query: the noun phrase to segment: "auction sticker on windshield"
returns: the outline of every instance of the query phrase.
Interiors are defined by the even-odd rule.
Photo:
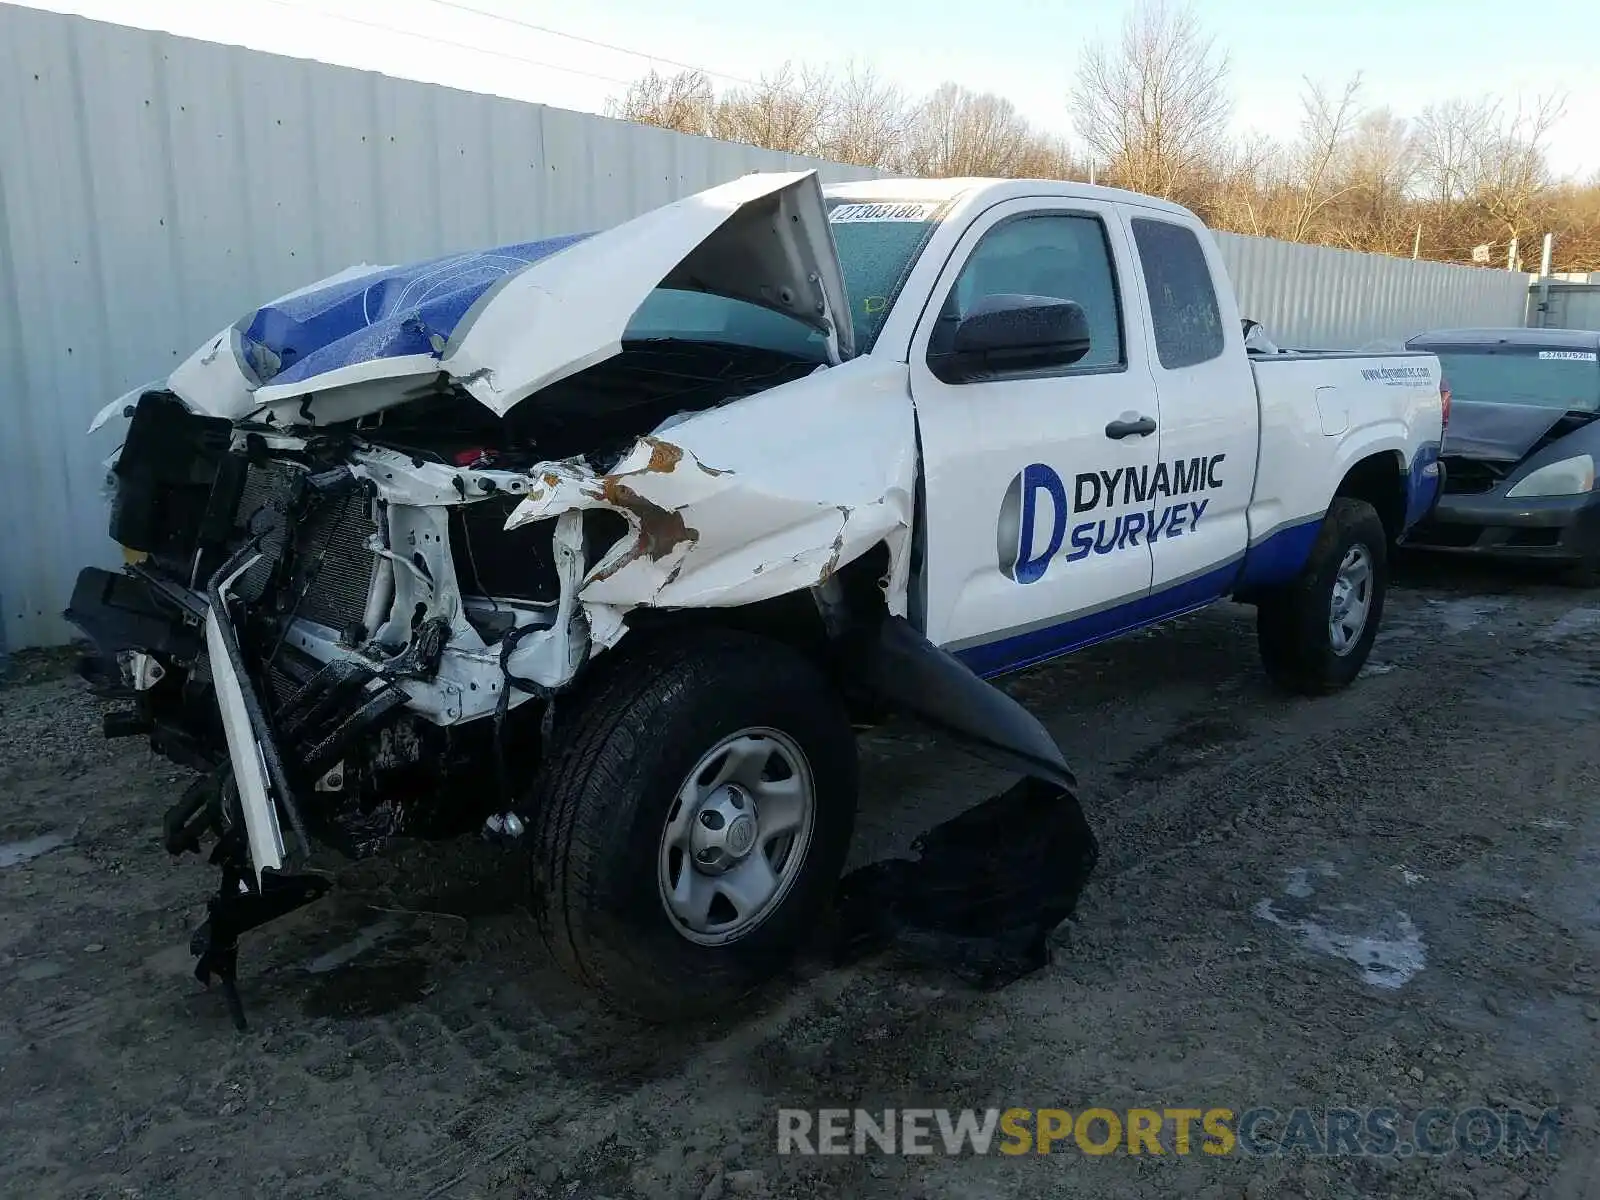
[[[1561,351],[1547,350],[1539,352],[1538,356],[1539,360],[1549,360],[1591,362],[1600,361],[1600,352],[1574,351]]]
[[[830,214],[830,220],[835,223],[879,221],[925,222],[933,219],[938,207],[937,203],[925,202],[895,202],[891,203],[850,203],[837,205]]]

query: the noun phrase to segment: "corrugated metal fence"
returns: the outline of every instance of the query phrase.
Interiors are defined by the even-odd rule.
[[[1218,235],[1221,251],[1238,295],[1241,315],[1259,320],[1277,344],[1302,348],[1355,349],[1377,343],[1394,342],[1430,328],[1523,325],[1527,291],[1526,275],[1515,272],[1458,266],[1224,233]]]
[[[1591,282],[1580,282],[1557,279],[1533,282],[1529,288],[1528,300],[1529,310],[1528,325],[1535,327],[1600,330],[1600,275]]]
[[[164,375],[206,337],[259,302],[356,262],[393,262],[607,225],[748,171],[817,166],[828,180],[860,178],[869,172],[549,108],[0,4],[0,278],[0,614],[12,647],[62,642],[72,631],[59,617],[79,567],[116,559],[105,531],[101,461],[116,447],[112,433],[82,434],[95,411],[130,388]],[[1524,278],[1226,236],[1223,248],[1248,314],[1262,320],[1285,345],[1352,346],[1444,323],[1521,323]]]

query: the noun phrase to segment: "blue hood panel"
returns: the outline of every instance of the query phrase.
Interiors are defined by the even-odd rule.
[[[244,352],[260,384],[276,386],[303,382],[337,369],[371,361],[414,355],[440,356],[465,314],[498,281],[591,235],[577,234],[475,252],[446,256],[408,265],[378,269],[369,274],[311,289],[261,308],[238,325],[245,341]]]

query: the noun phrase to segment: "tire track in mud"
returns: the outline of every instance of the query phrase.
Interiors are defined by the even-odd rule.
[[[595,1186],[597,1176],[632,1175],[637,1166],[635,1155],[613,1148],[622,1127],[642,1124],[641,1107],[657,1120],[690,1104],[702,1109],[710,1098],[699,1091],[699,1082],[728,1074],[731,1065],[751,1059],[767,1041],[820,1006],[835,1005],[860,973],[855,969],[828,972],[801,982],[785,994],[768,994],[755,1014],[710,1037],[703,1027],[674,1033],[674,1041],[691,1046],[684,1056],[635,1086],[620,1090],[592,1078],[576,1083],[568,1072],[560,1072],[562,1091],[533,1098],[527,1088],[484,1098],[464,1107],[452,1126],[462,1137],[404,1166],[405,1176],[415,1181],[417,1194],[430,1198],[452,1195],[463,1185],[482,1185],[484,1172],[521,1149],[514,1161],[523,1166],[548,1142],[569,1166],[576,1160],[588,1161],[581,1177],[589,1189],[576,1194],[631,1193],[628,1178],[613,1178],[612,1189]],[[635,1029],[632,1036],[654,1039],[655,1032]]]

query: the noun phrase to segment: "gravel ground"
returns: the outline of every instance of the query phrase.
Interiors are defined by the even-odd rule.
[[[213,869],[160,850],[157,820],[185,777],[132,743],[101,740],[98,710],[59,657],[22,656],[0,698],[0,1187],[7,1196],[952,1197],[1556,1197],[1600,1197],[1600,737],[1600,597],[1519,579],[1426,568],[1396,588],[1370,667],[1348,692],[1318,701],[1287,700],[1268,689],[1256,661],[1250,611],[1226,607],[1013,678],[1007,685],[1052,727],[1081,776],[1085,806],[1102,840],[1102,863],[1046,969],[987,994],[887,956],[842,970],[810,958],[768,996],[712,1025],[645,1030],[600,1011],[543,956],[505,853],[476,843],[418,848],[345,868],[329,900],[246,938],[242,960],[249,1031],[234,1033],[219,997],[194,983],[187,948]],[[777,1107],[1290,1107],[1563,1109],[1558,1155],[1337,1158],[1085,1155],[779,1158],[774,1144]],[[1006,781],[916,728],[892,728],[862,740],[867,788],[855,860],[890,854]]]

